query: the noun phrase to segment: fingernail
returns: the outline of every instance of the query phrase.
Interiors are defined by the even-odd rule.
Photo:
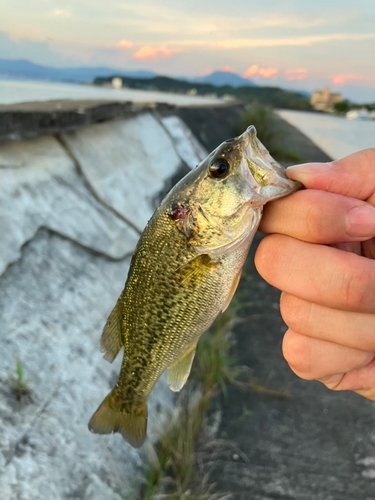
[[[300,164],[292,166],[287,168],[287,173],[291,173],[294,180],[300,180],[300,175],[301,177],[307,174],[316,174],[323,173],[329,171],[332,167],[332,162],[326,163],[312,163]]]
[[[348,211],[347,215],[348,227],[347,231],[347,235],[351,237],[362,237],[369,238],[375,236],[375,208],[368,205],[363,206],[355,207]]]

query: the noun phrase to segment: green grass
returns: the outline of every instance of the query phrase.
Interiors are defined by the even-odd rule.
[[[288,134],[284,129],[280,127],[280,121],[276,119],[273,108],[257,103],[253,103],[248,108],[235,125],[233,129],[236,135],[241,135],[248,126],[254,125],[257,131],[257,136],[276,160],[284,161],[302,162],[306,160],[296,151],[292,149],[284,147],[282,143],[285,138]]]
[[[25,379],[23,366],[20,360],[16,358],[16,376],[11,375],[10,379],[12,387],[16,394],[17,399],[21,399],[22,397],[30,394],[31,390],[30,386],[31,380]]]
[[[185,396],[179,405],[179,410],[174,416],[160,437],[156,448],[157,462],[151,466],[147,472],[147,490],[144,498],[147,500],[152,500],[161,487],[165,492],[165,498],[172,499],[178,495],[177,498],[185,498],[190,500],[195,497],[190,495],[193,479],[194,453],[195,444],[202,428],[203,422],[207,408],[207,401],[205,397],[200,397],[197,402],[192,403],[190,399]]]
[[[248,383],[248,386],[251,391],[259,394],[263,394],[274,397],[286,399],[291,397],[291,395],[288,391],[271,387],[268,386],[261,383],[255,379],[251,378]]]

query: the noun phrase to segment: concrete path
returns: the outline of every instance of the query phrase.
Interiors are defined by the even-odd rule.
[[[278,115],[302,132],[329,156],[335,160],[339,159],[361,150],[375,147],[375,121],[348,120],[344,117],[313,112],[305,112],[289,110],[278,110]]]
[[[176,105],[191,106],[202,105],[200,106],[222,104],[224,100],[214,97],[192,96],[185,94],[170,93],[166,92],[123,89],[118,90],[86,84],[71,84],[37,81],[0,80],[0,104],[6,104],[35,101],[42,101],[56,99],[90,99],[114,101],[129,101],[141,103],[166,103]]]

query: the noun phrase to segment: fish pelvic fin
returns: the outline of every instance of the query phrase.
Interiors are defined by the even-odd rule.
[[[129,409],[125,409],[120,397],[116,394],[114,388],[107,396],[91,418],[88,427],[92,433],[101,434],[120,433],[129,444],[135,448],[139,448],[144,442],[146,438],[147,426],[147,401],[132,405]]]
[[[197,343],[196,343],[188,349],[181,357],[168,368],[167,381],[168,386],[172,391],[179,392],[185,384],[187,380],[190,373],[196,350]]]
[[[104,359],[111,363],[114,361],[123,346],[122,330],[123,324],[123,309],[124,305],[123,300],[123,294],[121,294],[114,308],[108,318],[103,330],[100,342],[100,350],[103,355]]]

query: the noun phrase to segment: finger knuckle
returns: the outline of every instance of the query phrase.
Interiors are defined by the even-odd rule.
[[[280,309],[281,315],[284,321],[288,326],[290,328],[295,331],[306,333],[309,327],[309,320],[311,313],[311,304],[308,303],[290,294],[284,292],[281,296],[280,301]]]
[[[315,378],[311,376],[311,352],[308,337],[288,330],[284,337],[283,344],[283,355],[292,370],[301,378],[308,380]]]
[[[262,240],[258,246],[255,256],[254,261],[256,268],[262,276],[267,276],[271,272],[273,268],[276,264],[279,245],[275,241],[275,235],[271,235],[266,237]]]
[[[314,242],[318,242],[322,240],[327,232],[326,223],[326,218],[322,216],[321,210],[320,206],[312,203],[308,208],[305,213],[304,222],[306,234],[308,240]]]
[[[369,293],[371,281],[371,275],[367,269],[355,270],[353,268],[343,273],[343,287],[342,287],[344,299],[345,304],[352,308],[356,310],[360,309]]]
[[[363,151],[362,150],[362,154],[368,162],[371,167],[373,167],[375,164],[375,148],[369,148]]]

